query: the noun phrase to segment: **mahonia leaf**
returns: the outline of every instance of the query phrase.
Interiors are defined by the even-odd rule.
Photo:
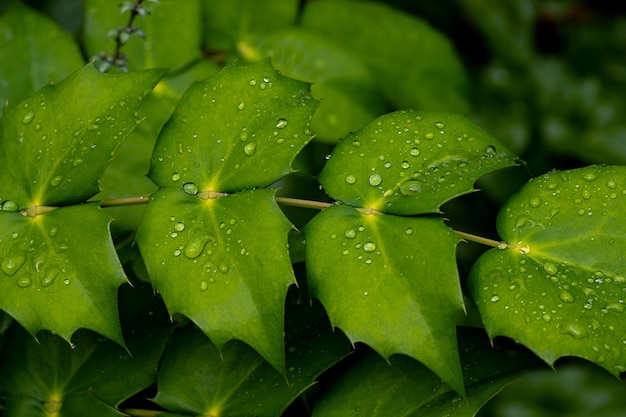
[[[441,112],[419,112],[403,110],[381,116],[361,130],[345,138],[334,150],[319,177],[320,182],[331,197],[357,207],[372,208],[386,213],[408,215],[436,212],[441,205],[452,198],[472,191],[474,182],[484,174],[515,164],[515,158],[504,146],[473,123],[462,116]]]
[[[83,331],[77,333],[75,338],[76,346],[72,347],[59,338],[47,332],[41,334],[37,342],[20,327],[14,324],[6,335],[12,341],[3,347],[0,371],[0,395],[7,400],[3,416],[42,416],[72,417],[77,415],[102,416],[115,416],[124,415],[115,409],[124,400],[151,385],[156,379],[156,369],[170,332],[167,328],[158,329],[153,325],[146,325],[145,320],[136,320],[129,325],[128,340],[133,356],[120,347],[94,333]]]
[[[41,329],[50,329],[68,341],[78,328],[89,328],[123,345],[118,319],[117,300],[117,288],[127,281],[118,259],[108,230],[109,218],[96,203],[59,208],[40,216],[26,217],[16,213],[0,211],[0,306],[34,335]]]
[[[135,112],[141,101],[162,76],[165,71],[153,70],[114,75],[101,73],[89,64],[56,85],[49,85],[18,105],[8,108],[0,122],[0,139],[3,151],[0,156],[0,200],[10,200],[16,202],[21,210],[30,206],[71,204],[84,201],[99,191],[98,180],[116,148],[136,125],[138,120]]]
[[[287,289],[295,280],[288,252],[287,237],[292,226],[279,209],[274,199],[274,190],[250,190],[215,199],[204,200],[179,188],[166,188],[153,195],[137,234],[137,239],[154,288],[160,292],[170,313],[182,313],[196,323],[211,339],[219,349],[231,339],[239,339],[253,347],[275,368],[284,372],[285,364],[283,342],[284,305]]]
[[[3,11],[0,17],[0,61],[7,64],[0,66],[0,78],[2,85],[0,92],[0,116],[4,110],[5,103],[12,105],[23,100],[35,91],[52,81],[57,82],[84,65],[83,59],[79,48],[72,36],[64,31],[50,19],[32,10],[21,2],[10,2],[9,8]],[[54,44],[54,48],[49,47]]]
[[[473,417],[484,404],[507,385],[536,365],[537,359],[529,353],[497,350],[492,347],[484,334],[476,329],[459,328],[459,343],[467,391],[465,399],[452,391],[434,374],[425,367],[411,359],[403,356],[394,356],[389,363],[371,352],[367,352],[341,375],[315,404],[313,417],[324,417],[337,416],[346,417],[367,415],[374,417],[400,416],[413,417]]]
[[[318,1],[305,3],[302,18],[302,27],[320,34],[347,49],[369,66],[385,96],[397,108],[417,108],[423,110],[445,110],[466,113],[469,107],[467,96],[468,79],[461,61],[449,40],[422,20],[380,2],[357,0],[359,1]]]
[[[187,183],[194,183],[202,190],[229,192],[269,185],[289,173],[291,164],[296,155],[312,137],[308,125],[318,103],[310,97],[308,84],[282,76],[271,65],[268,61],[248,66],[228,66],[205,81],[194,84],[186,92],[157,140],[152,159],[150,178],[159,185],[165,187],[178,187]]]
[[[456,345],[455,327],[457,313],[464,306],[455,261],[455,247],[459,240],[438,218],[413,218],[383,215],[364,214],[351,207],[341,205],[322,210],[305,228],[307,243],[306,259],[308,282],[311,295],[322,302],[334,326],[341,328],[352,342],[364,341],[387,359],[394,353],[406,354],[420,361],[439,375],[458,392],[463,393],[463,383]]]
[[[560,357],[570,355],[589,359],[616,375],[626,370],[626,323],[624,316],[626,294],[626,222],[623,216],[626,208],[626,167],[590,166],[574,170],[550,172],[529,182],[501,208],[497,223],[498,231],[509,247],[490,250],[479,259],[471,271],[469,285],[488,332],[492,337],[503,335],[519,341],[551,365]]]
[[[219,415],[271,417],[278,417],[291,402],[314,383],[315,378],[350,352],[348,343],[344,336],[337,332],[332,332],[326,320],[308,320],[318,314],[309,306],[306,320],[296,320],[296,327],[287,326],[287,351],[288,381],[251,349],[242,343],[235,342],[227,344],[221,353],[216,348],[201,332],[188,330],[176,334],[163,359],[159,372],[158,384],[159,390],[154,401],[166,409],[188,415]]]

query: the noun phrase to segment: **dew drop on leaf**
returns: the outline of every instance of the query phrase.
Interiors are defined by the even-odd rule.
[[[368,252],[372,252],[376,250],[376,244],[372,242],[366,242],[363,247],[364,251]]]
[[[50,227],[48,231],[50,237],[55,237],[58,233],[59,229],[58,226],[54,225]]]
[[[421,192],[422,191],[422,187],[419,181],[415,180],[408,180],[410,181],[403,182],[400,186],[400,193],[406,196],[413,196]]]
[[[572,336],[577,340],[580,340],[588,337],[588,331],[583,327],[577,324],[569,322],[571,323],[564,323],[560,330],[562,334],[568,334]]]
[[[4,211],[10,212],[14,212],[18,211],[19,208],[18,203],[12,200],[8,200],[4,202],[3,201],[1,208]]]
[[[240,102],[238,106],[237,106],[239,110],[243,110],[245,107],[246,106],[244,102]]]
[[[282,129],[288,126],[288,122],[286,119],[282,118],[280,119],[278,119],[276,125],[277,128]]]
[[[186,194],[195,195],[199,192],[199,188],[195,183],[191,182],[188,182],[182,185],[184,186],[182,187]]]
[[[556,274],[558,270],[557,266],[553,263],[549,262],[546,262],[543,266],[544,271],[550,275],[554,275]]]
[[[32,112],[28,112],[23,116],[22,121],[23,124],[27,125],[31,123],[35,115],[36,114]]]
[[[50,180],[50,185],[54,187],[55,187],[59,186],[62,182],[63,180],[63,176],[59,175],[55,176]]]
[[[175,182],[179,181],[181,177],[179,173],[176,172],[172,174],[171,179],[171,180]]]
[[[48,287],[54,283],[56,279],[60,272],[60,271],[57,267],[53,267],[50,271],[42,277],[41,281],[41,285],[44,287]]]
[[[349,175],[345,177],[345,179],[346,183],[350,184],[354,184],[356,181],[356,177],[353,175]]]
[[[6,275],[11,276],[15,275],[20,268],[25,264],[26,258],[22,250],[18,248],[12,248],[2,261],[1,263],[1,267],[3,271]]]
[[[413,228],[409,227],[407,228],[406,228],[405,232],[408,236],[409,235],[413,234]]]
[[[203,292],[207,290],[208,288],[208,283],[206,281],[202,281],[200,284],[200,290]]]
[[[356,236],[356,231],[353,229],[347,229],[345,232],[345,237],[349,239],[354,239]]]
[[[185,226],[183,222],[177,222],[174,227],[176,231],[181,232],[185,229]]]
[[[204,249],[208,241],[208,236],[195,236],[190,240],[188,244],[184,250],[184,255],[190,259],[194,259],[200,256]]]
[[[417,148],[412,148],[410,151],[410,155],[414,157],[416,157],[420,155],[420,150]],[[408,166],[407,167],[408,169]]]
[[[257,146],[256,142],[249,142],[251,143],[247,143],[244,147],[244,152],[247,156],[251,156],[255,154]]]
[[[22,288],[26,288],[31,286],[32,284],[31,275],[29,274],[24,274],[18,278],[17,283],[18,287]]]
[[[377,186],[381,184],[382,180],[381,174],[375,173],[369,176],[369,182],[371,186]]]
[[[230,269],[230,267],[226,264],[222,262],[222,263],[219,264],[218,269],[224,274],[228,273]]]

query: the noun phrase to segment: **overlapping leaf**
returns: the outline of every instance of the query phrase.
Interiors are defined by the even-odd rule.
[[[436,212],[443,203],[452,198],[472,191],[474,182],[484,174],[515,164],[515,158],[504,146],[469,120],[461,116],[439,112],[399,111],[382,116],[359,131],[345,138],[335,149],[319,177],[321,183],[331,197],[357,207],[367,207],[393,214],[409,215]]]
[[[305,230],[307,241],[306,264],[311,295],[321,300],[327,311],[333,325],[342,329],[353,342],[364,341],[387,359],[394,353],[403,353],[421,361],[459,392],[463,392],[463,383],[456,345],[455,324],[457,315],[463,304],[455,261],[455,247],[459,239],[437,218],[407,218],[385,215],[367,215],[347,206],[336,206],[324,210],[309,223]]]
[[[551,364],[560,357],[568,355],[583,357],[596,363],[616,375],[626,370],[626,322],[623,317],[626,306],[626,223],[623,216],[626,206],[626,167],[591,166],[586,168],[549,173],[532,181],[524,187],[503,206],[498,218],[498,231],[510,247],[504,250],[494,249],[483,255],[474,266],[470,278],[471,289],[490,336],[504,335],[518,340]]]
[[[9,107],[0,123],[0,138],[2,149],[0,156],[0,242],[1,269],[0,274],[0,306],[34,334],[41,329],[50,329],[69,341],[74,331],[82,327],[91,329],[123,344],[117,317],[117,289],[126,279],[115,253],[108,230],[109,219],[96,204],[68,206],[35,216],[40,205],[80,203],[98,191],[98,180],[112,153],[138,122],[133,113],[143,97],[163,74],[161,70],[114,76],[102,74],[89,65],[56,86],[49,86],[17,106]],[[20,209],[31,216],[22,216]]]
[[[219,349],[230,339],[243,340],[255,349],[275,368],[284,372],[285,364],[283,333],[284,301],[288,286],[295,282],[287,245],[287,234],[292,227],[274,201],[274,191],[242,189],[268,186],[290,171],[291,161],[311,137],[307,127],[317,103],[308,94],[308,85],[282,76],[267,61],[247,67],[229,66],[211,78],[190,87],[159,137],[153,155],[150,177],[165,189],[155,194],[138,231],[137,239],[155,288],[160,291],[171,314],[182,313],[198,324]],[[214,192],[233,192],[230,196],[214,199]]]
[[[485,337],[474,329],[460,329],[461,360],[463,364],[465,381],[467,385],[467,395],[465,399],[449,389],[438,377],[423,366],[407,357],[394,356],[389,363],[370,352],[366,353],[362,359],[351,366],[315,405],[313,417],[345,417],[366,415],[374,417],[398,416],[417,417],[473,417],[485,402],[526,371],[537,365],[537,360],[529,354],[496,350],[491,347]]]

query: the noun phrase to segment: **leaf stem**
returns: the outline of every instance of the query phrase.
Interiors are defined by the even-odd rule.
[[[315,209],[322,209],[327,208],[333,205],[333,203],[300,199],[295,198],[283,197],[276,197],[276,202],[280,204],[297,207]]]
[[[150,198],[150,194],[133,197],[116,198],[110,199],[101,200],[100,205],[102,207],[110,207],[132,205],[147,204]]]
[[[501,249],[511,248],[512,246],[503,241],[498,241],[491,239],[475,235],[461,231],[453,230],[454,232],[465,240],[485,245]]]

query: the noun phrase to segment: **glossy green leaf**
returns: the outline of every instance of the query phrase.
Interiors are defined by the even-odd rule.
[[[490,335],[494,337],[500,335],[511,337],[521,342],[550,364],[563,355],[577,356],[593,361],[616,375],[626,370],[626,323],[624,319],[626,283],[626,224],[623,215],[626,209],[626,167],[591,166],[573,170],[551,172],[535,179],[526,185],[503,206],[498,217],[498,230],[503,239],[510,244],[508,249],[491,249],[481,257],[472,269],[470,280],[471,291]]]
[[[249,344],[277,369],[284,371],[283,327],[285,298],[288,287],[295,282],[287,246],[287,235],[292,226],[274,202],[274,190],[251,190],[211,200],[204,200],[179,188],[166,188],[153,195],[137,234],[137,240],[154,287],[162,296],[170,314],[180,313],[190,318],[207,334],[220,350],[230,339],[239,339]]]
[[[294,24],[297,17],[299,5],[298,0],[233,0],[229,1],[213,0],[202,0],[204,11],[203,21],[205,25],[205,42],[211,49],[225,50],[234,49],[236,44],[240,39],[247,38],[249,34],[259,32],[267,32],[277,29],[288,27]]]
[[[85,414],[87,409],[89,416],[116,416],[124,415],[115,409],[122,401],[152,384],[156,378],[156,367],[167,339],[168,332],[155,331],[155,326],[137,320],[130,328],[128,340],[132,354],[91,332],[79,332],[74,339],[75,346],[71,346],[58,337],[46,332],[40,334],[36,341],[17,325],[12,326],[7,336],[11,338],[11,343],[4,346],[0,371],[0,393],[7,401],[3,416],[31,417],[47,417],[51,415],[62,417],[72,417]]]
[[[99,192],[98,180],[117,147],[136,125],[138,120],[134,113],[142,99],[158,81],[163,74],[163,70],[152,70],[127,74],[112,75],[100,73],[91,63],[56,85],[47,86],[20,104],[8,108],[0,121],[0,139],[3,151],[0,155],[0,201],[10,200],[16,202],[20,210],[35,205],[56,205],[81,202]]]
[[[138,36],[133,36],[124,46],[124,52],[128,58],[128,67],[132,69],[155,68],[181,68],[201,56],[202,24],[201,0],[160,0],[156,2],[146,2],[142,5],[146,7],[152,12],[145,18],[136,17],[133,25],[145,33],[145,40]],[[111,54],[115,47],[115,42],[111,39],[107,39],[106,35],[110,30],[127,25],[129,12],[120,15],[120,3],[107,0],[85,0],[85,18],[83,38],[88,56],[95,56],[102,52]]]
[[[455,247],[459,240],[438,218],[407,218],[384,215],[367,215],[347,206],[335,206],[324,210],[311,221],[305,229],[307,246],[306,261],[310,294],[322,302],[334,326],[339,327],[353,342],[364,341],[387,359],[394,353],[406,354],[422,362],[459,392],[463,393],[463,384],[457,349],[455,332],[456,316],[463,304],[455,261]]]
[[[449,40],[422,20],[406,14],[387,5],[368,1],[318,1],[306,3],[302,19],[302,26],[306,29],[314,31],[341,45],[352,52],[371,68],[386,97],[398,108],[416,108],[422,110],[445,110],[466,113],[469,108],[466,92],[468,83],[462,64]]]
[[[123,345],[118,319],[117,302],[117,288],[127,281],[119,262],[108,231],[109,219],[95,203],[60,208],[38,217],[25,217],[17,213],[0,211],[0,289],[0,305],[33,335],[42,329],[49,329],[68,341],[77,329],[84,328],[93,330]]]
[[[473,184],[482,175],[515,164],[515,158],[504,146],[469,120],[461,116],[443,112],[418,112],[407,110],[392,113],[382,116],[359,131],[345,138],[334,150],[319,177],[320,182],[331,197],[357,207],[371,208],[388,213],[410,215],[436,212],[440,206],[451,198],[473,191]]]
[[[335,142],[349,133],[358,130],[375,118],[386,111],[387,107],[369,69],[347,49],[317,34],[296,28],[275,32],[259,34],[239,43],[238,50],[247,60],[256,61],[270,57],[275,68],[285,75],[297,79],[313,83],[311,90],[314,97],[320,100],[320,105],[313,118],[311,125],[317,140]]]
[[[416,417],[473,417],[480,408],[492,397],[530,368],[536,366],[536,361],[532,356],[519,352],[503,351],[494,349],[482,334],[475,329],[466,329],[460,328],[461,361],[463,365],[467,394],[465,398],[460,396],[443,383],[439,378],[425,367],[406,356],[394,356],[389,363],[371,352],[367,352],[334,382],[332,386],[315,405],[313,417],[358,417],[364,415],[375,417],[397,416]]]
[[[192,416],[201,415],[279,417],[286,407],[304,391],[314,383],[315,378],[349,352],[347,340],[339,333],[333,332],[325,320],[313,321],[306,319],[294,321],[297,327],[287,326],[287,351],[288,381],[255,352],[245,345],[237,342],[227,344],[221,352],[202,334],[196,331],[187,331],[176,334],[165,355],[159,370],[158,393],[154,401],[161,406],[169,410]],[[307,307],[305,315],[310,318],[312,307]]]
[[[175,111],[158,138],[152,158],[150,178],[160,186],[179,187],[187,183],[194,183],[202,190],[229,192],[269,185],[290,172],[291,162],[312,136],[308,126],[317,104],[310,96],[308,84],[287,78],[276,71],[267,60],[250,66],[229,66],[207,80],[193,85],[181,99]]]
[[[32,10],[21,2],[13,1],[10,6],[0,17],[0,62],[4,63],[0,68],[0,116],[4,111],[5,103],[12,105],[23,100],[36,91],[51,82],[58,82],[83,65],[83,59],[77,44],[70,35],[65,32],[49,19]]]

